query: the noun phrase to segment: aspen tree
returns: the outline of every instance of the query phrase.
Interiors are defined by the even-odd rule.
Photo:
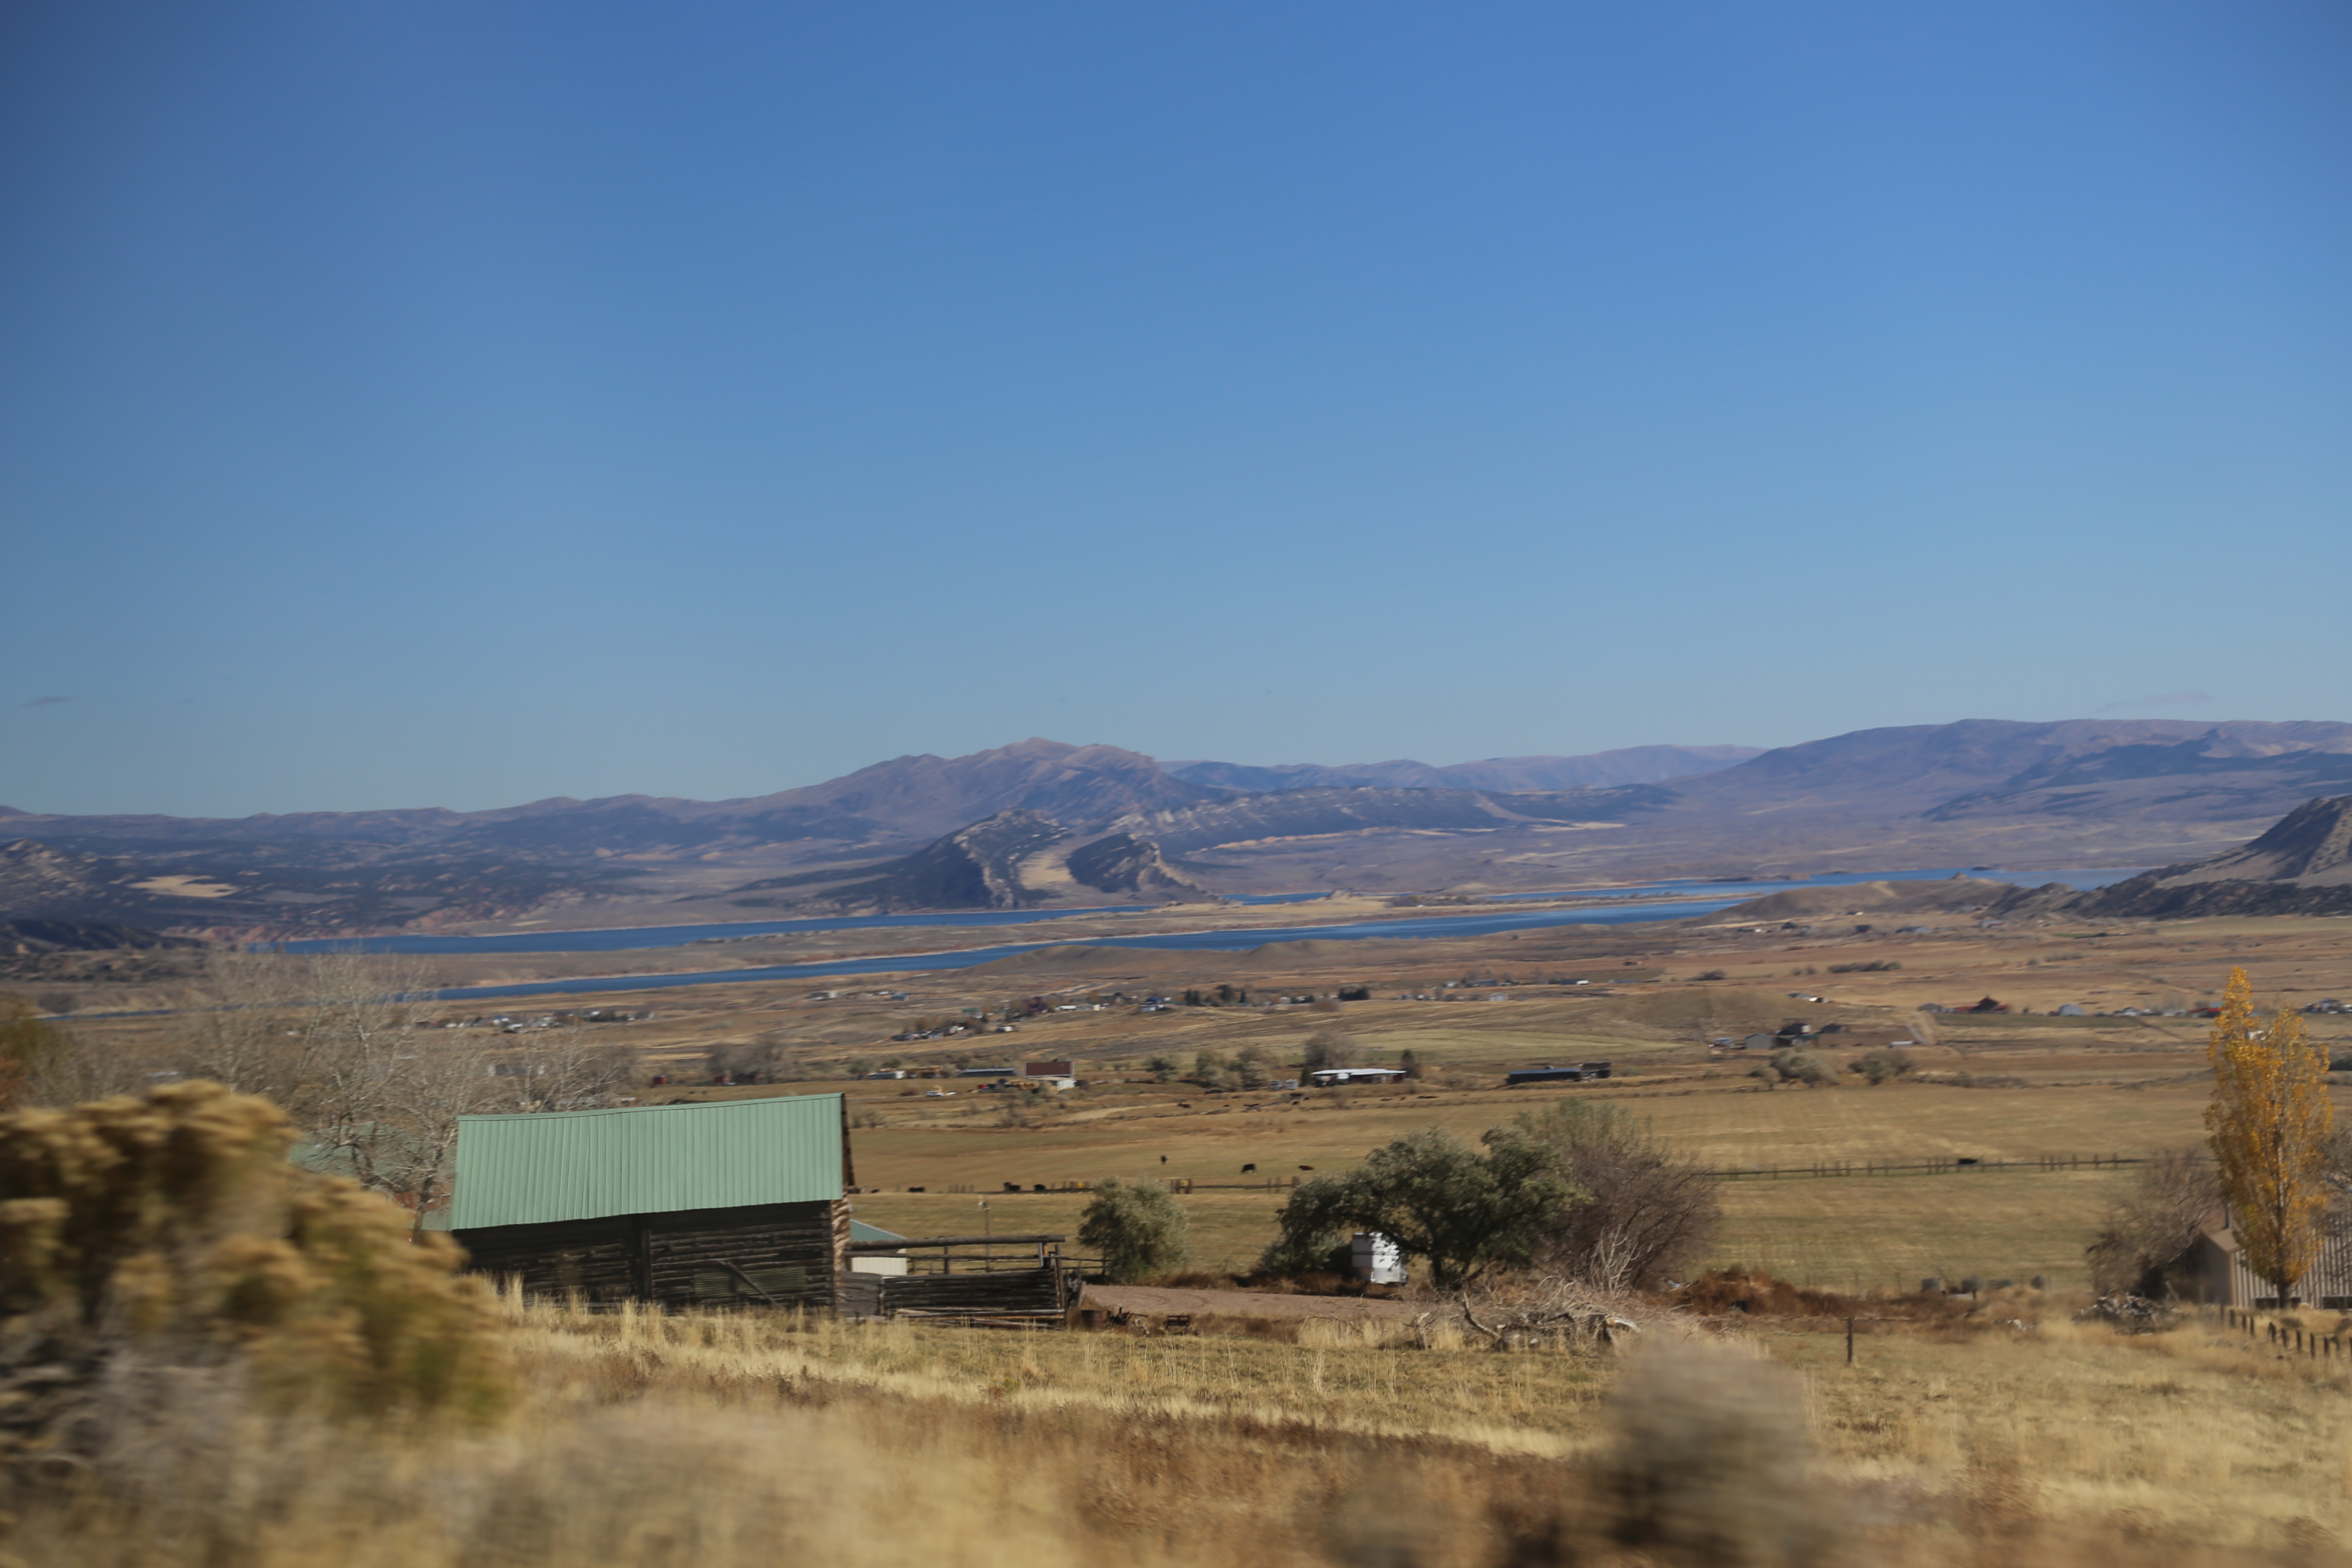
[[[2265,1028],[2255,1013],[2250,980],[2242,967],[2232,969],[2208,1047],[2216,1081],[2206,1116],[2219,1181],[2249,1271],[2275,1284],[2282,1306],[2316,1258],[2326,1203],[2325,1152],[2333,1110],[2326,1092],[2325,1062],[2311,1046],[2299,1016],[2284,1004]]]

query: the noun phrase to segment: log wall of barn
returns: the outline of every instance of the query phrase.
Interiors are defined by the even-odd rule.
[[[838,1280],[846,1271],[850,1206],[843,1200],[686,1211],[464,1230],[455,1234],[474,1271],[502,1277],[520,1277],[527,1295],[562,1295],[576,1291],[589,1301],[643,1300],[673,1305],[767,1301],[830,1310],[835,1305]]]

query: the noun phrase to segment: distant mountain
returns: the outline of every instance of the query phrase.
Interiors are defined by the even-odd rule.
[[[171,937],[140,927],[103,921],[35,919],[0,921],[0,955],[16,957],[59,952],[133,952],[201,948],[204,944],[188,939]]]
[[[1412,760],[1344,765],[1297,764],[1258,766],[1206,761],[1163,763],[1167,773],[1188,783],[1236,793],[1338,787],[1461,789],[1507,792],[1608,788],[1690,776],[1730,767],[1761,753],[1759,748],[1727,745],[1696,747],[1654,744],[1571,757],[1538,756],[1490,759],[1436,767]]]
[[[1752,754],[1733,747],[1652,747],[1581,758],[1514,758],[1435,768],[1403,762],[1337,768],[1158,763],[1133,751],[1034,739],[960,757],[905,756],[807,787],[719,803],[632,795],[461,813],[436,808],[205,819],[7,814],[17,844],[0,849],[0,917],[114,921],[188,934],[275,936],[472,924],[630,900],[718,920],[745,901],[901,909],[1000,907],[999,900],[1150,898],[1299,889],[1531,890],[1639,876],[1717,876],[1962,865],[2193,866],[2242,847],[2304,801],[2352,790],[2352,724],[2084,720],[2042,723],[1983,721],[1863,731]],[[1045,837],[1022,848],[1024,813]],[[2221,870],[2207,880],[2262,880]]]
[[[1104,821],[1121,815],[1215,798],[1219,792],[1173,779],[1150,757],[1104,745],[1077,746],[1035,739],[961,757],[904,756],[821,784],[756,797],[712,803],[632,795],[584,801],[559,797],[514,807],[461,814],[439,808],[197,819],[153,816],[10,817],[10,830],[83,851],[139,846],[231,850],[261,844],[340,844],[343,858],[355,863],[418,851],[559,857],[589,853],[647,855],[723,853],[753,846],[825,840],[853,845],[924,840],[1005,810],[1032,809],[1068,821]]]
[[[1670,790],[1643,784],[1617,790],[1514,794],[1450,789],[1305,788],[1230,797],[1203,804],[1130,815],[1115,825],[1129,832],[1150,837],[1171,855],[1276,839],[1327,837],[1374,830],[1432,832],[1479,832],[1576,822],[1662,809],[1676,798]]]
[[[2183,918],[2222,915],[2352,914],[2352,795],[2307,801],[2242,847],[2192,863],[2162,868],[2069,901],[2068,911],[2091,918]]]
[[[1156,845],[1121,832],[1079,843],[1071,830],[1041,813],[1016,807],[959,829],[913,854],[878,864],[810,872],[751,882],[735,889],[730,902],[738,908],[824,908],[876,913],[912,910],[1023,909],[1080,897],[1122,894],[1171,900],[1209,896],[1168,868]],[[786,896],[742,897],[762,892]]]

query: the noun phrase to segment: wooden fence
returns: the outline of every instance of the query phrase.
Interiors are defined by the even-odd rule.
[[[1743,1165],[1711,1168],[1704,1173],[1722,1180],[1936,1174],[2005,1170],[2046,1172],[2131,1167],[2145,1163],[2145,1158],[2110,1153],[2047,1153],[2026,1157],[1950,1157],[1914,1162],[1879,1161],[1817,1161],[1803,1164]]]

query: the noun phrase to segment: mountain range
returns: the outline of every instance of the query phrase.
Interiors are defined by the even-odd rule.
[[[2302,802],[2352,787],[2352,724],[2084,720],[2042,723],[1982,721],[1864,731],[1772,750],[1659,746],[1568,758],[1523,757],[1451,765],[1162,763],[1133,751],[1034,739],[961,757],[904,756],[808,787],[719,803],[633,795],[462,813],[434,808],[214,819],[1,813],[0,917],[123,921],[190,934],[263,936],[493,924],[522,918],[575,923],[751,918],[754,910],[998,907],[1318,889],[1525,890],[1641,876],[1746,877],[1951,865],[2181,867],[2242,848]]]

